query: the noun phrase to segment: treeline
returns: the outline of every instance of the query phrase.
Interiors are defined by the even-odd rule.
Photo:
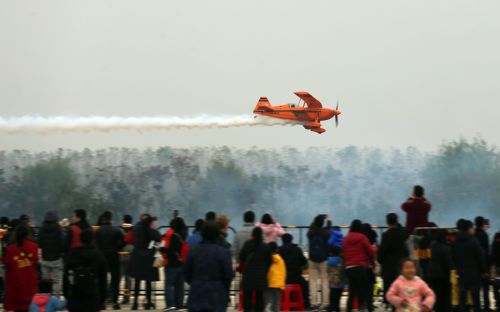
[[[360,218],[373,224],[383,224],[385,213],[399,210],[400,203],[405,200],[414,184],[423,184],[434,207],[431,220],[442,225],[452,225],[458,217],[472,217],[482,214],[492,219],[492,223],[500,226],[500,152],[480,139],[460,140],[443,144],[437,153],[423,153],[415,148],[384,150],[351,146],[341,149],[310,148],[306,150],[284,148],[280,150],[248,149],[237,149],[225,147],[181,149],[166,147],[142,150],[123,148],[77,151],[60,149],[54,152],[33,153],[26,151],[0,151],[0,215],[13,217],[26,212],[39,222],[47,210],[56,210],[61,217],[69,217],[75,208],[86,208],[93,219],[104,210],[111,210],[118,216],[128,213],[134,215],[147,211],[157,215],[164,225],[176,209],[190,222],[212,210],[229,215],[239,224],[243,210],[252,209],[260,214],[268,211],[284,224],[307,225],[316,213],[329,213],[336,224],[347,224],[352,218]]]

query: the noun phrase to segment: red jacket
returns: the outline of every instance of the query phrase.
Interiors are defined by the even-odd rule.
[[[343,243],[342,252],[344,259],[344,267],[353,266],[358,266],[369,267],[372,263],[375,255],[376,249],[369,244],[368,238],[364,234],[355,232],[349,232],[345,238]]]
[[[411,234],[413,234],[415,227],[423,227],[427,226],[428,222],[428,215],[431,210],[431,205],[425,198],[421,197],[422,198],[409,198],[406,202],[402,204],[402,210],[407,213],[406,226],[407,231]]]
[[[29,310],[31,301],[33,297],[38,291],[38,276],[36,269],[39,258],[37,244],[28,240],[25,240],[22,247],[18,247],[15,243],[9,245],[6,250],[6,253],[3,260],[6,268],[6,282],[4,305],[5,310],[10,311]]]

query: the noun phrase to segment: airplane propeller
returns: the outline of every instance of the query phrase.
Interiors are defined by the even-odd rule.
[[[339,122],[338,115],[335,115],[335,124],[337,128],[339,124]],[[337,111],[339,107],[339,100],[337,100],[336,109]]]

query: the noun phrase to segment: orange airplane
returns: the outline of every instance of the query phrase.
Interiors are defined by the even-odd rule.
[[[302,124],[304,128],[320,134],[326,131],[321,125],[320,121],[328,120],[335,116],[335,122],[338,127],[338,117],[341,113],[338,109],[338,101],[337,104],[336,109],[324,108],[319,101],[307,92],[294,92],[300,99],[298,104],[285,104],[277,106],[272,106],[266,97],[261,97],[258,102],[253,112],[256,114],[262,115],[270,117],[296,121]],[[302,105],[300,105],[300,100],[304,101]]]

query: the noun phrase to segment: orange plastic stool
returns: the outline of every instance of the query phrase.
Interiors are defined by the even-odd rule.
[[[283,291],[281,301],[281,311],[291,311],[292,309],[298,311],[305,311],[304,305],[302,289],[300,284],[288,284]]]

